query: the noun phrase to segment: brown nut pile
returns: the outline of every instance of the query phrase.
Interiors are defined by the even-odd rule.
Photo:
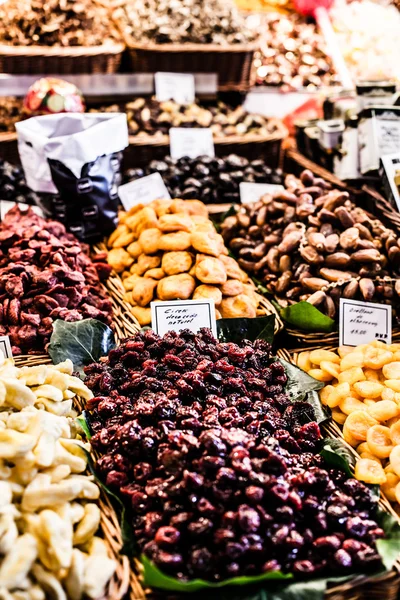
[[[109,15],[109,9],[98,0],[8,0],[0,6],[0,43],[16,46],[93,46],[102,45],[112,38],[117,39],[117,33]]]
[[[151,323],[150,302],[154,300],[198,299],[211,298],[215,301],[217,318],[256,317],[260,299],[247,275],[229,255],[221,236],[217,232],[209,218],[205,205],[197,200],[175,200],[156,200],[146,206],[138,205],[120,216],[120,224],[110,237],[108,243],[109,248],[108,261],[115,271],[122,274],[126,301],[133,305],[132,312],[142,326]]]
[[[122,107],[115,105],[99,109],[94,109],[90,112],[117,112],[121,110],[126,110],[127,115],[129,132],[139,137],[153,136],[157,138],[168,134],[170,127],[210,127],[214,135],[222,137],[236,135],[244,136],[249,135],[269,135],[277,129],[275,123],[262,115],[251,114],[244,110],[241,105],[235,108],[221,101],[214,105],[203,106],[197,102],[187,105],[178,104],[172,100],[160,102],[155,99],[138,98]]]
[[[226,244],[238,258],[238,263],[242,268],[262,281],[284,307],[299,301],[307,301],[332,318],[337,314],[340,297],[392,304],[400,294],[400,280],[393,281],[392,277],[399,273],[400,259],[400,243],[395,232],[351,201],[347,192],[331,188],[329,184],[306,170],[300,175],[300,180],[290,174],[285,180],[285,190],[274,197],[266,194],[258,203],[243,205],[235,216],[227,217],[222,225],[222,234]]]
[[[315,22],[294,12],[287,16],[279,13],[270,13],[265,16],[265,23],[260,45],[260,49],[255,56],[255,66],[257,70],[257,85],[266,85],[283,86],[289,89],[297,89],[301,88],[316,89],[322,86],[337,85],[339,82],[331,59],[326,52],[326,43]]]
[[[257,38],[257,32],[247,27],[246,20],[239,15],[234,3],[230,0],[134,0],[130,2],[125,2],[113,12],[114,19],[128,45],[132,42],[138,42],[162,44],[183,43],[216,44],[220,45],[237,44],[245,44]]]
[[[55,221],[45,220],[33,213],[32,209],[22,213],[16,206],[7,213],[0,227],[0,335],[9,335],[14,355],[25,353],[34,354],[43,353],[52,333],[54,320],[59,319],[67,321],[76,321],[86,318],[95,318],[112,326],[112,303],[106,296],[100,284],[99,276],[108,277],[110,270],[109,266],[104,262],[105,256],[97,255],[95,265],[90,258],[85,249],[72,234],[67,233],[63,225]]]

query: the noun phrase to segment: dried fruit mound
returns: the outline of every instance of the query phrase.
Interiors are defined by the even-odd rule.
[[[25,353],[42,353],[50,339],[54,320],[76,321],[86,318],[94,318],[112,325],[112,306],[101,287],[99,276],[108,277],[111,268],[99,260],[103,258],[100,254],[96,258],[99,262],[93,263],[86,250],[72,234],[66,233],[65,227],[58,222],[46,220],[38,216],[30,209],[26,212],[22,212],[16,207],[9,211],[0,226],[0,335],[9,335],[14,355]]]
[[[318,454],[320,434],[311,406],[306,402],[292,404],[284,391],[287,378],[282,364],[270,356],[270,347],[266,342],[218,343],[208,329],[196,335],[187,330],[179,334],[171,332],[160,338],[152,331],[139,333],[111,351],[107,361],[86,367],[86,383],[96,396],[87,403],[93,432],[92,446],[101,455],[96,466],[107,484],[121,495],[132,510],[133,528],[138,547],[164,571],[181,578],[200,577],[214,582],[240,574],[252,575],[277,570],[304,575],[377,567],[380,561],[374,545],[375,539],[385,535],[374,520],[376,506],[367,487],[340,471],[329,469]]]

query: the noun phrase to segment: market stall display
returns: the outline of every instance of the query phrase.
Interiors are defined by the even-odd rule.
[[[15,123],[29,116],[25,114],[23,107],[23,100],[19,98],[13,97],[5,96],[0,98],[0,132],[15,132]]]
[[[226,243],[235,255],[241,268],[261,281],[276,298],[283,308],[300,301],[306,301],[330,317],[337,318],[340,297],[393,304],[395,323],[397,324],[398,295],[400,290],[398,276],[400,250],[397,233],[352,201],[347,191],[335,189],[328,183],[306,170],[298,178],[288,175],[285,180],[286,190],[276,195],[268,194],[257,203],[243,205],[236,215],[228,216],[222,225],[221,232]]]
[[[40,0],[8,0],[0,5],[0,71],[8,73],[23,73],[51,74],[114,72],[118,68],[124,46],[118,40],[118,34],[110,16],[109,10],[106,5],[94,0],[84,0],[80,2],[57,0],[48,0],[44,3]]]
[[[72,407],[78,393],[89,400],[94,396],[78,377],[72,376],[73,364],[69,359],[60,364],[17,368],[12,361],[2,358],[0,368],[1,407],[0,416],[0,461],[1,519],[0,552],[0,587],[3,598],[23,598],[46,600],[48,591],[52,597],[80,599],[84,597],[92,599],[102,598],[108,591],[108,585],[116,570],[116,562],[111,558],[108,545],[104,539],[98,536],[101,514],[98,504],[101,489],[86,472],[88,460],[84,444],[79,440],[73,418],[76,414]]]
[[[285,15],[278,13],[267,13],[263,18],[262,33],[259,50],[255,53],[256,81],[257,85],[279,86],[287,90],[305,89],[311,91],[316,90],[324,86],[339,85],[340,83],[331,59],[327,51],[326,43],[315,22],[296,13]]]
[[[196,200],[157,200],[144,207],[139,204],[120,216],[120,224],[108,240],[108,263],[122,277],[126,301],[132,305],[132,312],[142,326],[151,323],[150,301],[155,300],[193,299],[212,298],[215,302],[217,318],[256,317],[261,300],[250,280],[234,259],[230,257],[221,237],[208,217],[205,205]]]
[[[261,160],[250,161],[243,157],[235,155],[231,155],[221,158],[202,156],[192,159],[185,157],[178,159],[172,159],[169,155],[160,161],[152,161],[146,169],[128,169],[124,175],[125,182],[135,180],[148,174],[158,172],[162,177],[170,195],[174,198],[191,199],[195,198],[207,204],[212,203],[240,203],[240,193],[239,186],[240,182],[265,183],[280,185],[283,181],[283,176],[280,169],[272,169]]]
[[[399,400],[400,382],[399,378],[400,366],[400,344],[388,345],[378,341],[356,347],[341,347],[334,351],[318,350],[301,352],[297,357],[297,364],[315,378],[326,383],[325,387],[320,391],[321,402],[332,410],[332,418],[343,427],[343,436],[347,443],[356,448],[360,457],[355,468],[355,476],[360,480],[370,484],[379,484],[386,497],[392,502],[400,504],[400,413]]]

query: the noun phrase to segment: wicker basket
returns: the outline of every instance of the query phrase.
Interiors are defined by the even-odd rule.
[[[143,44],[129,42],[129,53],[132,72],[147,73],[164,72],[197,73],[218,73],[218,91],[246,91],[254,84],[255,74],[253,63],[254,54],[258,43],[242,44],[234,44],[227,46],[222,46],[215,44],[155,44],[151,43]]]
[[[226,156],[232,153],[238,154],[250,160],[263,159],[269,167],[275,168],[280,165],[282,141],[287,137],[288,133],[286,128],[281,121],[274,119],[270,121],[276,126],[275,131],[268,135],[259,135],[214,137],[214,145],[216,156]],[[153,160],[162,160],[170,151],[168,134],[156,139],[151,136],[139,137],[131,135],[129,138],[129,145],[124,152],[124,168],[139,167],[146,167]]]
[[[100,46],[86,47],[47,47],[39,46],[25,47],[0,44],[0,73],[40,75],[68,75],[86,73],[92,74],[105,73],[115,73],[119,67],[124,47],[122,43],[109,42]]]

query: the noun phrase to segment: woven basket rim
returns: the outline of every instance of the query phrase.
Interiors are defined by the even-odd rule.
[[[214,145],[229,145],[234,144],[243,145],[249,143],[263,143],[267,142],[280,141],[286,138],[288,134],[288,130],[281,120],[272,118],[268,122],[277,126],[274,132],[265,135],[251,134],[245,137],[239,135],[223,136],[213,136]],[[129,137],[129,144],[137,146],[169,146],[169,135],[160,136],[155,139],[151,136],[136,136],[131,134]]]
[[[55,46],[50,47],[44,46],[14,46],[0,43],[0,57],[12,56],[13,57],[36,57],[40,56],[47,57],[59,57],[64,58],[69,57],[92,56],[107,54],[117,54],[122,53],[125,48],[124,44],[110,40],[101,45],[93,46],[73,46],[69,47]]]
[[[127,44],[128,50],[137,50],[168,53],[180,53],[195,52],[204,53],[208,52],[221,53],[237,53],[254,52],[258,47],[258,40],[245,44],[230,44],[225,46],[217,44],[186,43],[162,44],[158,44],[151,42],[134,42],[127,39]]]

